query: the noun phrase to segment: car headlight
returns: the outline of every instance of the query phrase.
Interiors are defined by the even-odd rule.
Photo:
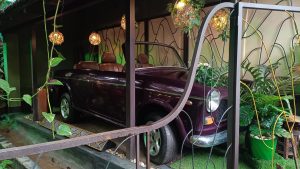
[[[208,112],[213,112],[217,110],[220,104],[220,95],[221,95],[219,91],[215,89],[213,89],[210,91],[209,92],[206,99],[206,108]]]

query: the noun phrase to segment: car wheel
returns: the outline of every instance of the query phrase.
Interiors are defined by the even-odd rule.
[[[60,110],[62,118],[64,122],[75,122],[76,120],[76,115],[74,110],[72,106],[72,101],[71,103],[70,95],[68,93],[64,93],[61,97],[60,102]]]
[[[177,141],[173,131],[169,124],[159,129],[151,131],[149,134],[150,134],[150,150],[149,152],[151,161],[156,164],[165,164],[170,162],[175,159],[177,152]],[[160,119],[161,119],[161,117],[156,115],[153,115],[146,118],[146,124],[150,124]],[[147,136],[146,132],[143,135],[143,146],[146,151]]]

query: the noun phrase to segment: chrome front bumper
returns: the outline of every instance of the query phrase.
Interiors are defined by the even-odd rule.
[[[190,143],[195,145],[199,147],[212,147],[212,146],[221,144],[227,142],[227,130],[220,132],[216,134],[203,136],[199,135],[194,135],[190,137]]]

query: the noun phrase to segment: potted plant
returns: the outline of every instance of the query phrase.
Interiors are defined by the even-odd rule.
[[[246,141],[248,141],[249,148],[251,153],[255,158],[267,160],[271,160],[276,148],[277,141],[277,137],[290,137],[290,135],[283,127],[284,119],[284,115],[288,115],[291,114],[291,110],[289,100],[293,98],[289,96],[280,96],[276,95],[276,85],[282,84],[276,83],[271,79],[269,77],[270,72],[278,67],[278,63],[268,66],[259,66],[255,67],[251,66],[249,62],[244,62],[241,67],[243,68],[252,75],[253,81],[248,83],[242,82],[241,104],[240,109],[240,122],[241,126],[248,126],[248,130],[246,136]]]

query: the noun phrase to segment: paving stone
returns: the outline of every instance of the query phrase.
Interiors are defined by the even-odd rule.
[[[1,135],[0,136],[0,141],[6,140],[6,138]]]
[[[22,163],[27,162],[29,159],[29,161],[31,160],[27,157],[20,157],[22,158],[17,158],[18,161]]]
[[[16,158],[16,162],[20,165],[22,169],[24,168],[25,169],[40,169],[40,167],[33,161],[28,157],[19,157],[21,158]],[[8,141],[7,140],[7,139],[0,135],[0,147],[5,148],[9,148],[14,147],[13,144]]]
[[[13,147],[12,143],[4,143],[6,144],[2,144],[3,149],[4,148],[8,148]]]
[[[6,140],[4,140],[0,142],[1,146],[3,144],[5,144],[9,142]]]

